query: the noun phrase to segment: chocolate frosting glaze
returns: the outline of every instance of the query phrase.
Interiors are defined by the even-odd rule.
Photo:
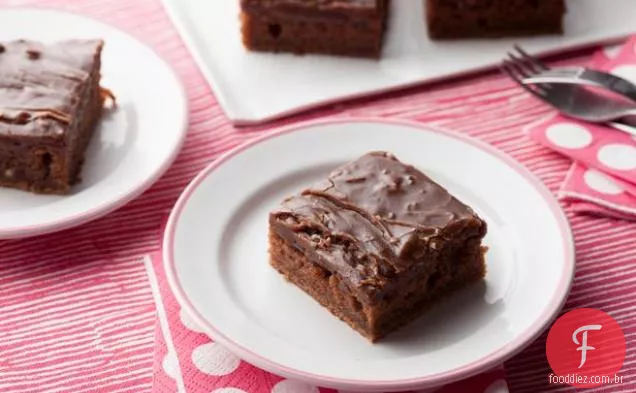
[[[451,195],[441,186],[412,166],[403,164],[391,154],[384,152],[372,152],[335,170],[323,181],[284,201],[280,209],[271,213],[270,220],[278,234],[310,254],[315,254],[315,261],[331,272],[337,272],[356,286],[368,285],[381,288],[393,277],[407,270],[414,264],[422,260],[423,253],[440,248],[452,233],[470,226],[475,236],[484,236],[486,228],[485,224],[472,209]]]
[[[51,44],[22,40],[0,43],[0,135],[33,136],[62,140],[67,129],[66,125],[71,124],[73,108],[79,105],[78,101],[87,80],[92,77],[91,73],[103,47],[102,40],[69,40]]]

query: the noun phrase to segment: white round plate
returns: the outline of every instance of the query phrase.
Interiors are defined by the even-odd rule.
[[[535,339],[560,310],[569,290],[574,272],[573,242],[567,221],[551,193],[524,168],[493,148],[463,136],[432,130],[417,124],[370,119],[358,121],[317,122],[288,128],[266,136],[226,154],[201,173],[182,194],[169,219],[163,240],[164,260],[169,282],[182,306],[202,326],[209,335],[247,361],[271,372],[326,387],[363,392],[418,389],[445,384],[495,367]],[[371,150],[386,150],[425,172],[475,209],[490,226],[486,240],[488,273],[484,284],[471,288],[440,304],[420,319],[377,344],[371,344],[284,279],[268,265],[268,214],[281,200],[327,175],[332,169]]]
[[[72,38],[102,38],[105,42],[102,60],[102,86],[112,90],[117,98],[118,108],[105,114],[86,154],[86,162],[81,174],[83,181],[74,188],[71,196],[44,196],[0,187],[0,239],[31,236],[72,227],[97,218],[123,205],[143,192],[161,176],[173,161],[181,147],[187,130],[187,101],[182,85],[170,67],[149,48],[130,36],[110,26],[82,16],[56,11],[29,9],[5,9],[0,11],[0,36],[4,41],[21,38],[49,42]]]

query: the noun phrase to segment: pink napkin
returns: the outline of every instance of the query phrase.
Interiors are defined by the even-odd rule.
[[[315,387],[302,382],[283,378],[257,368],[241,360],[205,335],[200,327],[180,308],[167,283],[160,254],[154,254],[145,260],[156,305],[157,313],[154,366],[153,393],[335,393],[347,393],[343,391]],[[498,369],[440,389],[423,391],[415,393],[509,393],[503,369]]]
[[[529,126],[527,130],[530,137],[542,144],[572,159],[573,163],[558,193],[560,199],[570,204],[573,211],[623,219],[636,220],[636,138],[606,126],[578,121],[554,113]],[[609,50],[599,50],[588,65],[593,68],[611,72],[636,83],[636,37],[632,37],[623,46]]]

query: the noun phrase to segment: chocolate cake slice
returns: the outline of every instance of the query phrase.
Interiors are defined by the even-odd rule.
[[[388,10],[388,0],[241,0],[242,39],[245,47],[253,51],[270,52],[289,52],[297,54],[309,53],[374,58],[380,58]]]
[[[417,318],[431,306],[451,293],[483,279],[486,271],[482,241],[487,231],[487,225],[474,211],[420,171],[385,152],[372,152],[333,171],[326,180],[285,200],[280,207],[271,213],[269,219],[270,263],[275,269],[338,317],[371,341],[376,341]]]
[[[427,24],[430,37],[434,39],[479,38],[492,38],[518,36],[528,36],[563,33],[563,20],[566,9],[565,0],[426,0]]]
[[[57,194],[68,194],[79,178],[85,152],[100,118],[105,99],[109,93],[100,87],[101,54],[104,43],[100,40],[70,40],[48,44],[24,40],[0,42],[0,186],[15,188],[36,193]]]

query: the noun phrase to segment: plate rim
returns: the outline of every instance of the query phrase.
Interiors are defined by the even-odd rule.
[[[149,50],[159,62],[161,62],[172,76],[176,84],[180,99],[179,112],[183,113],[179,130],[180,134],[172,150],[166,157],[163,163],[159,166],[143,181],[138,183],[133,187],[108,201],[99,204],[83,212],[73,214],[61,219],[38,224],[25,226],[19,225],[0,228],[0,240],[19,239],[53,233],[72,228],[98,219],[126,205],[144,193],[162,177],[172,165],[181,151],[187,136],[189,121],[189,105],[187,93],[183,82],[171,64],[150,45],[137,38],[131,34],[115,25],[88,15],[67,10],[40,8],[29,6],[16,6],[0,10],[0,13],[19,11],[34,11],[47,14],[78,17],[107,28],[115,30],[130,40]]]
[[[168,284],[181,307],[199,324],[206,334],[244,360],[260,368],[281,376],[297,379],[317,385],[342,389],[380,389],[401,390],[418,389],[443,385],[491,370],[518,353],[537,339],[562,310],[572,286],[575,275],[575,244],[569,221],[558,201],[545,185],[529,170],[506,153],[487,143],[467,135],[434,127],[414,121],[373,117],[311,120],[284,126],[241,144],[223,154],[201,171],[187,186],[177,200],[165,224],[161,247],[162,258]],[[498,158],[513,169],[538,191],[550,209],[557,222],[564,247],[564,264],[557,289],[551,297],[550,306],[544,309],[539,317],[510,343],[469,364],[447,371],[427,376],[405,379],[373,381],[340,378],[316,374],[299,370],[279,364],[241,346],[220,332],[198,312],[186,294],[177,277],[174,253],[174,243],[176,228],[182,213],[190,197],[205,179],[228,160],[246,150],[264,141],[291,133],[304,131],[319,126],[337,125],[345,123],[370,123],[410,127],[417,131],[430,132],[446,135],[477,148]]]

